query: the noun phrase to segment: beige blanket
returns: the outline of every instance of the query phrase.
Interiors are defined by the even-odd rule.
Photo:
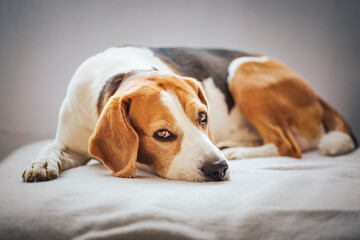
[[[231,181],[219,183],[196,183],[166,180],[158,177],[150,172],[138,170],[136,179],[123,179],[110,176],[110,171],[100,164],[96,163],[64,172],[55,181],[36,183],[23,183],[21,177],[23,170],[36,156],[39,151],[49,141],[41,141],[22,147],[0,162],[0,239],[188,239],[360,239],[360,150],[341,157],[324,157],[315,152],[305,154],[302,160],[280,157],[230,161]]]

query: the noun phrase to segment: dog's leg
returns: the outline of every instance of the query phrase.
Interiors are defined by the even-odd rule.
[[[37,157],[24,172],[22,176],[24,182],[45,181],[54,179],[58,177],[60,172],[72,168],[86,164],[91,159],[87,153],[87,144],[91,131],[80,123],[75,116],[77,116],[76,113],[72,112],[68,104],[66,99],[65,99],[60,110],[60,115],[56,138],[54,142],[49,144],[42,149]]]
[[[225,149],[226,148],[243,147],[258,147],[262,145],[263,145],[263,143],[262,139],[258,139],[254,141],[245,142],[241,142],[230,140],[223,141],[216,143],[216,146],[221,150]]]
[[[229,140],[225,141],[223,141],[216,143],[216,146],[221,150],[228,148],[233,148],[242,146],[241,145],[241,144],[235,141]]]
[[[303,140],[311,142],[316,142],[321,135],[322,110],[317,96],[310,86],[295,72],[283,64],[275,60],[264,57],[253,57],[249,58],[240,58],[232,62],[229,68],[229,76],[234,76],[229,79],[229,88],[237,105],[246,118],[261,136],[265,144],[274,144],[278,149],[280,155],[301,158],[302,153],[301,150],[309,147]],[[296,138],[301,143],[299,147]]]
[[[271,124],[271,119],[267,118],[265,114],[261,120],[252,122],[255,127],[256,127],[264,142],[264,145],[260,146],[248,147],[242,147],[236,146],[234,142],[228,142],[226,147],[230,148],[221,149],[229,160],[234,159],[254,158],[258,157],[283,156],[289,156],[298,158],[301,157],[301,151],[297,144],[291,131],[287,128],[281,128],[277,125]]]
[[[224,149],[222,151],[227,159],[230,160],[240,159],[253,158],[264,157],[279,156],[278,148],[273,144],[266,144],[261,146],[255,147],[232,147]]]
[[[23,181],[27,182],[40,181],[45,181],[54,179],[59,176],[60,172],[71,168],[86,164],[89,158],[79,153],[74,152],[67,148],[61,143],[55,140],[54,142],[47,145],[41,150],[36,160],[32,162],[28,168],[26,168],[22,175]]]
[[[229,140],[227,141],[222,141],[216,144],[219,149],[224,153],[225,157],[229,160],[241,159],[252,158],[264,157],[279,156],[279,152],[277,147],[273,144],[269,143],[269,144],[262,145],[264,144],[262,142],[258,142],[250,144],[248,143],[246,144],[239,142]]]

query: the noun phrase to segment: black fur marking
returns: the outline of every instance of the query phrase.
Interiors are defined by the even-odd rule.
[[[153,52],[165,62],[169,64],[183,76],[193,77],[201,81],[202,81],[210,77],[214,80],[215,85],[221,90],[225,97],[229,113],[235,104],[234,100],[231,94],[227,83],[228,71],[228,67],[233,59],[244,56],[251,56],[251,54],[235,51],[216,49],[204,49],[182,48],[150,48]]]
[[[123,82],[126,79],[134,75],[135,73],[135,71],[130,71],[132,72],[125,73],[121,73],[116,75],[108,80],[107,80],[100,93],[98,98],[97,107],[99,114],[100,112],[104,101],[108,96],[112,96],[117,90]]]

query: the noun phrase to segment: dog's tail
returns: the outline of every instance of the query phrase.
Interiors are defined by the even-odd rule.
[[[349,125],[345,120],[338,112],[322,99],[319,96],[319,101],[323,109],[323,125],[326,133],[321,137],[318,147],[321,153],[325,155],[330,155],[332,156],[344,154],[353,150],[358,147],[358,143],[356,138]]]

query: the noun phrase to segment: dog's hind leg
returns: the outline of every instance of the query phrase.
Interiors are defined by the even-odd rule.
[[[296,73],[286,66],[279,62],[270,58],[264,57],[252,57],[250,58],[239,58],[231,63],[229,69],[229,76],[233,76],[228,79],[229,88],[238,107],[245,117],[261,136],[265,145],[272,144],[276,146],[280,155],[301,158],[301,147],[297,142],[293,131],[297,130],[296,136],[304,136],[304,139],[315,140],[319,138],[321,134],[321,118],[322,110],[316,95],[309,85]]]

